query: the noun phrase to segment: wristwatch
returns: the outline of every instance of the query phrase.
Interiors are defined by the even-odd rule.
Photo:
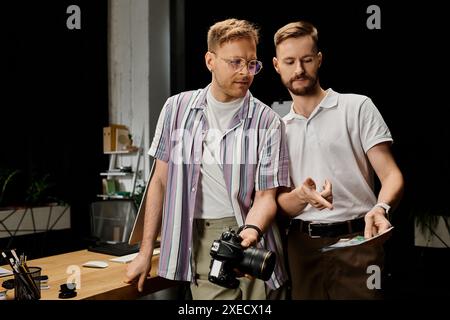
[[[259,242],[261,239],[263,235],[263,234],[260,228],[254,225],[248,224],[244,224],[238,229],[237,234],[238,234],[242,231],[248,228],[251,228],[257,231],[258,233],[258,237],[257,241]]]
[[[391,206],[387,205],[389,204],[382,202],[376,203],[374,207],[380,207],[384,209],[385,210],[385,214],[389,221],[389,212],[391,208]]]

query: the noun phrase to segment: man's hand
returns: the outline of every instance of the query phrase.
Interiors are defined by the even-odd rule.
[[[329,202],[329,204],[332,204],[332,203],[333,201],[332,188],[332,184],[328,181],[330,180],[325,179],[324,185],[322,186],[322,190],[320,193],[320,194],[322,197],[323,198]],[[332,205],[330,206],[332,207],[328,209],[333,209]]]
[[[333,209],[332,203],[333,199],[332,192],[332,187],[331,183],[326,179],[325,182],[320,193],[316,190],[316,184],[314,180],[308,177],[300,186],[295,189],[295,193],[302,202],[307,203],[316,208],[320,210],[327,208],[331,210]]]
[[[379,207],[375,207],[369,211],[365,216],[365,224],[364,237],[367,239],[382,233],[392,226],[386,218],[384,209]]]
[[[152,254],[148,254],[141,252],[135,258],[127,267],[126,274],[124,281],[125,283],[129,283],[138,282],[138,291],[142,293],[144,285],[146,279],[150,276]]]
[[[243,240],[242,239],[241,246],[245,248],[246,248],[250,246],[254,246],[257,244],[258,240],[258,235],[259,237],[258,231],[252,228],[247,228],[242,231],[239,234]]]
[[[255,229],[249,228],[247,228],[242,231],[239,234],[243,240],[241,244],[242,247],[247,248],[250,246],[256,246],[258,239],[259,234],[258,233]],[[237,277],[245,277],[251,280],[255,279],[254,277],[248,274],[245,274],[235,268],[234,271],[235,272]]]

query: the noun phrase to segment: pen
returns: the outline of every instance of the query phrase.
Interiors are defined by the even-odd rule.
[[[18,264],[20,261],[14,249],[11,249],[10,251],[14,258],[17,262]]]
[[[4,258],[11,266],[12,268],[12,266],[9,261],[9,259],[4,251],[3,253],[2,251],[2,255]]]

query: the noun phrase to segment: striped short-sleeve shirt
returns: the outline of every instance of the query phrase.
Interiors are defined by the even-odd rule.
[[[195,272],[192,260],[192,234],[195,204],[203,151],[203,139],[208,129],[208,125],[203,112],[207,106],[206,99],[207,88],[185,92],[168,98],[160,115],[157,129],[149,153],[153,157],[168,163],[168,177],[164,203],[161,236],[161,249],[158,275],[172,280],[191,281]],[[280,117],[248,92],[241,107],[232,120],[229,128],[224,135],[220,143],[221,166],[228,193],[236,219],[239,225],[243,224],[252,205],[254,192],[289,185],[289,161],[284,126]],[[280,236],[275,225],[271,225],[258,246],[274,251],[278,260],[272,278],[266,283],[273,288],[278,288],[286,279]]]

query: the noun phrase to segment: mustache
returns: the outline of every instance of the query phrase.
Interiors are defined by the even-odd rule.
[[[237,79],[234,81],[241,82],[248,82],[250,79],[250,77],[243,77],[238,79]]]
[[[291,78],[290,80],[291,82],[297,80],[312,80],[312,77],[311,77],[306,74],[300,74],[302,75],[297,75]]]

